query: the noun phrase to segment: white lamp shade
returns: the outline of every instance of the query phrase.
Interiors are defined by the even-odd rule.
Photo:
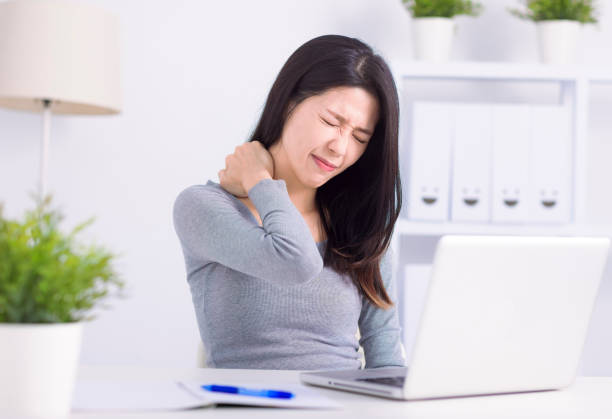
[[[119,56],[119,22],[116,16],[96,7],[79,2],[62,0],[19,0],[0,2],[0,106],[18,110],[39,111],[43,109],[42,98],[51,100],[51,112],[61,114],[115,114],[121,112],[121,98]]]

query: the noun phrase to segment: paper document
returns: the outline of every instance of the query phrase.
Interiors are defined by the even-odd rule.
[[[99,411],[103,410],[124,411],[157,410],[177,410],[204,407],[210,407],[221,404],[298,408],[333,409],[343,406],[311,388],[299,384],[289,385],[285,384],[266,386],[272,388],[292,392],[295,396],[290,399],[277,399],[262,397],[210,392],[202,389],[201,385],[213,383],[206,380],[196,381],[138,381],[78,380],[75,386],[72,405],[72,411]],[[247,383],[224,383],[215,381],[214,384],[250,387],[260,387]]]
[[[261,397],[244,395],[221,393],[209,392],[201,388],[202,384],[210,384],[199,381],[183,381],[179,383],[186,390],[194,395],[198,395],[208,400],[213,400],[215,404],[232,404],[273,407],[304,408],[342,408],[340,404],[323,395],[318,391],[312,388],[299,384],[290,385],[286,384],[272,385],[274,384],[267,384],[262,387],[289,392],[294,393],[294,397],[290,399],[284,399]],[[258,384],[244,382],[240,383],[233,382],[229,383],[221,382],[215,382],[215,384],[249,388],[258,388],[263,386],[260,381]]]

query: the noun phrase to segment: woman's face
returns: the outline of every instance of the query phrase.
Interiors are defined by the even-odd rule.
[[[327,90],[323,94],[309,97],[296,106],[290,114],[283,128],[281,139],[276,145],[280,145],[285,162],[282,162],[284,170],[291,170],[293,176],[305,186],[317,188],[355,163],[365,152],[379,117],[379,107],[377,99],[364,89],[356,87],[338,87]],[[316,159],[321,158],[336,167],[329,169]]]

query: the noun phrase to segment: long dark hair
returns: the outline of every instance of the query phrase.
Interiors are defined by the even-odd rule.
[[[323,93],[328,89],[342,86],[363,88],[379,100],[379,119],[365,152],[353,165],[318,188],[316,194],[316,204],[328,239],[323,263],[339,273],[349,275],[362,294],[375,305],[382,308],[389,308],[393,303],[386,291],[380,273],[380,260],[390,244],[394,226],[402,207],[401,184],[398,160],[398,139],[399,105],[397,91],[390,69],[381,56],[374,54],[373,49],[358,39],[339,35],[324,35],[312,39],[301,46],[290,56],[280,71],[269,93],[259,121],[248,141],[259,140],[266,149],[280,140],[283,127],[291,111],[306,98]]]

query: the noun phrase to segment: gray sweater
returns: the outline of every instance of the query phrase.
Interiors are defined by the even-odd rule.
[[[325,241],[317,243],[313,240],[308,225],[290,199],[284,180],[262,179],[247,193],[262,221],[263,227],[243,203],[216,183],[209,180],[206,184],[189,186],[177,196],[173,209],[173,223],[183,251],[187,276],[200,334],[206,350],[208,366],[221,368],[276,369],[311,370],[324,369],[357,369],[361,367],[359,344],[364,348],[366,368],[386,366],[405,366],[400,343],[400,329],[396,307],[386,310],[375,307],[362,295],[347,275],[340,275],[322,264]],[[381,261],[381,274],[390,297],[396,302],[396,292],[391,273],[391,253],[390,248]],[[358,327],[361,334],[359,342],[356,337]]]

